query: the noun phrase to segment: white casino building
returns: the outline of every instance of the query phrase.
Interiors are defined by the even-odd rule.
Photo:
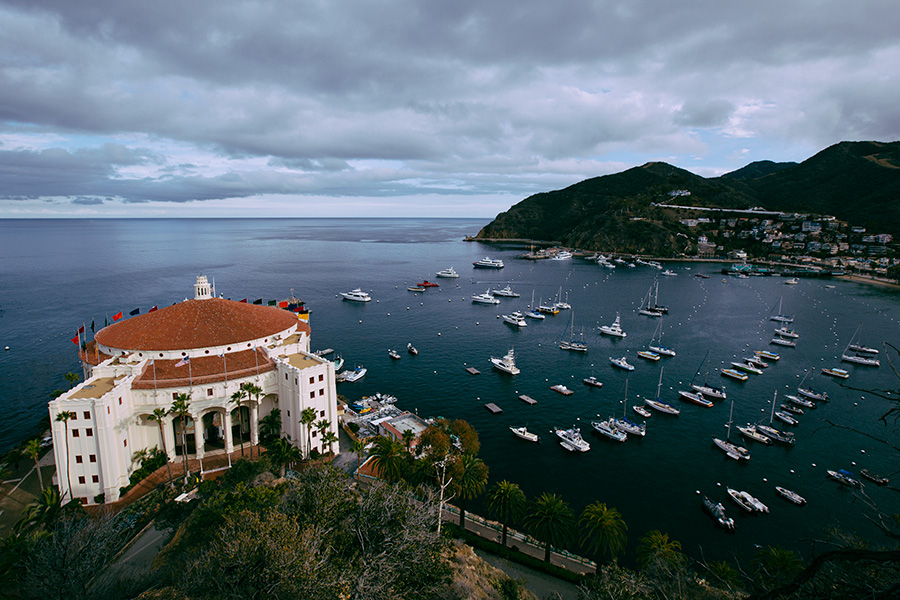
[[[128,485],[130,474],[139,467],[131,458],[140,449],[165,448],[171,462],[182,453],[180,420],[168,414],[163,421],[163,444],[158,423],[147,418],[157,407],[169,411],[175,394],[188,393],[190,418],[186,430],[188,456],[201,459],[212,450],[234,451],[240,442],[238,410],[230,397],[248,381],[262,388],[258,404],[254,395],[242,404],[244,442],[258,443],[259,421],[277,407],[281,412],[281,433],[307,454],[307,433],[299,421],[303,409],[313,407],[317,421],[328,420],[336,436],[338,421],[334,363],[310,354],[310,325],[288,310],[216,298],[206,276],[197,277],[194,298],[101,328],[81,354],[85,381],[49,403],[59,494],[66,497],[71,478],[71,496],[92,505],[101,494],[105,503],[119,499],[119,488]],[[325,452],[318,430],[311,429],[311,448]],[[75,413],[66,423],[55,420],[61,411]]]

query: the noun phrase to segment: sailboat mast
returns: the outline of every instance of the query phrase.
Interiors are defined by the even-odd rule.
[[[726,441],[729,441],[730,437],[731,426],[733,422],[733,413],[734,399],[732,399],[729,416],[729,420],[727,424],[727,432]]]
[[[623,418],[627,418],[627,410],[628,388],[628,378],[626,378],[625,389],[625,395],[623,405]]]
[[[657,393],[657,401],[661,400],[660,399],[661,387],[662,383],[663,371],[664,367],[661,367]]]
[[[774,425],[773,424],[775,408],[776,403],[777,399],[777,390],[775,390],[772,403],[772,408],[770,418],[770,426]]]

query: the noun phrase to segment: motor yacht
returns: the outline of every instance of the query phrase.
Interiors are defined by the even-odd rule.
[[[485,293],[481,294],[476,294],[472,296],[473,303],[496,304],[500,304],[500,300],[495,298],[488,289]]]
[[[390,349],[388,352],[391,359],[395,360],[399,360],[401,358],[400,354],[393,349]]]
[[[514,351],[511,347],[506,355],[501,358],[491,357],[490,361],[495,368],[512,375],[516,375],[520,373],[520,369],[515,365],[515,358]]]
[[[594,429],[608,438],[618,442],[626,442],[627,436],[625,432],[619,430],[612,421],[612,419],[605,421],[592,421],[591,424]]]
[[[732,518],[726,516],[724,506],[720,503],[715,502],[705,496],[702,499],[703,510],[706,512],[722,527],[728,530],[734,530],[735,526]]]
[[[584,378],[583,381],[584,384],[592,387],[601,388],[604,384],[593,376],[588,377],[590,378]]]
[[[504,268],[504,264],[502,260],[498,259],[492,259],[488,257],[483,258],[483,259],[473,262],[473,266],[476,268],[499,269]]]
[[[349,292],[342,292],[340,295],[346,300],[361,302],[370,302],[371,300],[370,295],[359,288],[357,288]]]
[[[849,372],[843,369],[837,368],[823,368],[822,372],[827,375],[839,378],[846,379],[850,376]]]
[[[524,316],[521,312],[517,311],[510,314],[501,315],[502,320],[509,324],[519,327],[523,327],[527,326]]]
[[[527,430],[527,426],[523,426],[521,427],[510,427],[511,432],[518,437],[525,440],[533,442],[539,442],[539,436],[536,434]]]
[[[613,366],[629,371],[633,371],[635,367],[627,362],[626,357],[614,358],[610,357],[610,361]]]
[[[709,408],[715,405],[713,402],[705,398],[699,393],[680,390],[679,392],[679,396],[681,400],[685,401]]]
[[[798,505],[804,505],[808,502],[806,499],[795,492],[788,489],[780,486],[775,487],[777,493],[791,502]]]
[[[509,297],[520,297],[520,294],[513,291],[509,285],[506,285],[504,288],[492,290],[492,294],[496,296]]]
[[[767,445],[771,443],[769,438],[757,431],[755,425],[751,424],[748,424],[744,426],[737,426],[737,428],[743,436],[754,441]]]
[[[777,362],[780,358],[779,354],[766,350],[759,350],[754,352],[754,354],[760,357],[766,358]]]
[[[734,369],[722,369],[721,371],[722,375],[741,381],[745,381],[748,379],[748,375]]]
[[[620,322],[620,317],[617,312],[617,316],[614,322],[610,325],[599,326],[599,330],[601,334],[624,338],[628,335],[622,330]]]
[[[459,278],[459,274],[455,271],[453,267],[452,267],[436,272],[436,276],[442,278]]]
[[[584,440],[580,433],[580,429],[576,427],[573,427],[569,429],[555,429],[555,432],[559,439],[562,446],[566,449],[573,452],[586,452],[590,450],[590,444]]]

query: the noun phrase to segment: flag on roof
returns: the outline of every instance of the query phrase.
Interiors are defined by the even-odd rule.
[[[92,319],[92,323],[90,327],[92,333],[95,332],[95,323],[94,319]]]
[[[123,312],[121,311],[114,315],[113,316],[113,321],[115,322],[123,317]]]
[[[154,312],[158,310],[158,305],[154,305],[151,309],[148,310],[148,313]]]
[[[175,364],[175,367],[180,367],[190,363],[190,356],[185,356],[184,358],[179,361]]]
[[[138,315],[140,312],[140,307],[136,308],[131,311],[130,311],[129,315],[132,316]]]
[[[276,306],[277,302],[276,300],[269,300],[267,304],[269,306]]]
[[[70,339],[70,340],[73,344],[78,345],[79,337],[76,333],[76,335],[75,337]]]
[[[246,303],[248,302],[248,298],[245,298],[239,301],[241,303]]]
[[[288,301],[282,301],[278,303],[278,306],[281,308],[287,308],[289,304]]]
[[[84,323],[77,331],[78,334],[82,334],[85,333],[85,328]]]
[[[253,301],[253,304],[256,305],[261,305],[263,301],[262,297],[258,299]]]

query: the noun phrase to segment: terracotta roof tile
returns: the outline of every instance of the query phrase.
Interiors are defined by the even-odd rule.
[[[132,382],[132,389],[151,389],[183,386],[191,384],[199,385],[225,381],[225,366],[228,371],[227,378],[231,380],[267,372],[275,368],[275,364],[262,349],[251,350],[228,353],[224,359],[218,356],[191,357],[190,365],[175,366],[178,360],[162,360],[148,361],[141,375]]]
[[[124,350],[160,351],[181,350],[235,344],[276,334],[296,325],[299,330],[310,332],[309,325],[293,313],[276,307],[262,306],[216,298],[199,300],[189,300],[109,325],[97,332],[95,339],[104,346]]]

